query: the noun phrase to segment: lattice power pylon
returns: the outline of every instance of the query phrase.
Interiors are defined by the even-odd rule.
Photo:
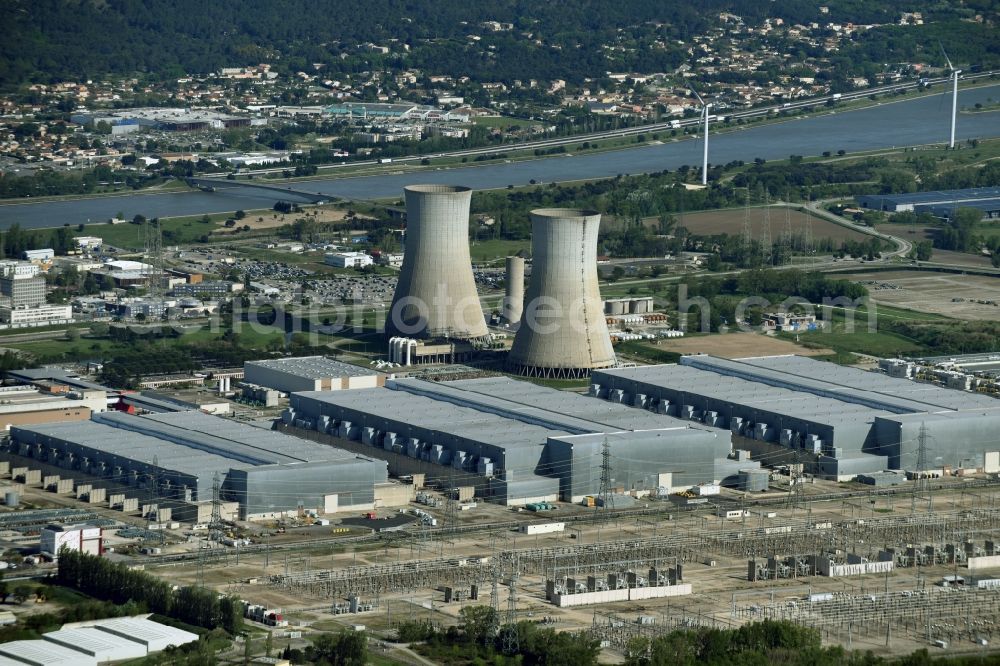
[[[609,442],[606,436],[602,445],[601,459],[601,471],[599,497],[600,501],[600,508],[605,511],[609,508],[613,508],[613,494],[611,491],[611,484],[612,480],[611,473],[611,455]]]

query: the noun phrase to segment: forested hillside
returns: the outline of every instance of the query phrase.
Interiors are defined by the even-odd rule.
[[[524,0],[470,0],[459,3],[423,0],[239,0],[1,0],[0,85],[6,87],[30,81],[45,82],[94,78],[110,74],[146,73],[160,79],[217,71],[220,67],[272,62],[281,70],[294,72],[322,62],[331,73],[383,68],[422,67],[442,74],[505,81],[521,78],[581,80],[610,70],[665,71],[691,59],[685,40],[710,28],[722,11],[732,11],[755,23],[768,16],[795,23],[820,22],[895,23],[903,11],[922,11],[927,25],[871,31],[848,57],[890,62],[922,57],[938,62],[937,38],[947,42],[952,59],[960,63],[997,64],[1000,52],[994,24],[998,5],[990,0],[930,4],[916,0],[829,0],[829,14],[821,14],[817,3],[806,0],[701,0],[696,3],[685,0],[573,0],[565,2],[531,2]],[[356,57],[358,43],[397,44],[387,56]],[[513,24],[513,30],[486,35],[478,46],[468,36],[484,34],[481,23],[490,20]]]

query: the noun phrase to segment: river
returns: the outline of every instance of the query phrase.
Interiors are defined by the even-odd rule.
[[[850,152],[947,142],[949,133],[950,93],[887,102],[873,107],[799,119],[710,136],[710,163],[719,164],[736,160],[783,159],[793,154],[808,156],[843,150]],[[545,183],[600,178],[700,165],[702,145],[699,139],[660,143],[652,143],[608,152],[575,154],[522,162],[482,164],[416,173],[352,177],[293,183],[294,188],[350,199],[376,199],[400,196],[404,185],[420,182],[461,184],[480,190],[527,184],[532,180]],[[25,229],[104,222],[121,212],[128,219],[139,213],[149,217],[167,217],[270,208],[279,195],[251,188],[233,188],[210,193],[194,190],[166,192],[138,192],[104,197],[27,202],[20,200],[0,205],[0,230],[18,222]],[[1000,137],[1000,112],[959,113],[956,141]],[[960,91],[959,108],[1000,98],[1000,84]]]

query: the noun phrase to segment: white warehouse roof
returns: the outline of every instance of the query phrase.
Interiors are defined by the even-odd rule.
[[[78,651],[95,658],[98,662],[116,661],[143,657],[147,655],[146,646],[138,642],[106,632],[94,627],[81,627],[65,628],[60,630],[47,633],[43,635],[44,640]]]
[[[178,646],[197,641],[198,637],[196,634],[155,622],[141,616],[118,618],[99,621],[93,625],[96,629],[145,645],[148,652],[160,651],[172,645]]]
[[[255,366],[270,369],[310,379],[317,379],[337,377],[373,376],[379,373],[368,369],[320,356],[310,356],[276,359],[270,359],[246,362],[244,367]]]
[[[98,659],[76,650],[43,640],[22,640],[0,644],[0,654],[13,658],[16,663],[25,664],[32,666],[97,666]]]

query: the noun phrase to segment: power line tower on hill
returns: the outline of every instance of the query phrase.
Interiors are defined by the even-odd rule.
[[[609,442],[606,436],[602,445],[601,459],[601,471],[599,497],[601,510],[605,511],[609,508],[613,508],[613,495],[611,491],[611,455]]]

